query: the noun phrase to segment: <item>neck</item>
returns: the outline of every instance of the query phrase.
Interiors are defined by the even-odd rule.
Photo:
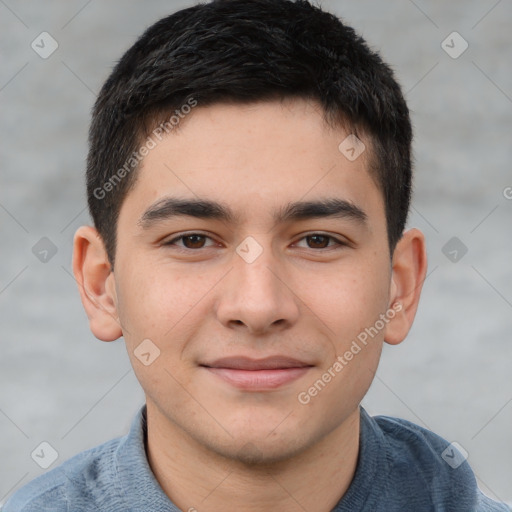
[[[358,457],[360,422],[359,408],[355,409],[346,421],[311,447],[290,459],[270,464],[250,465],[224,457],[200,444],[172,422],[168,421],[156,407],[148,401],[147,406],[148,440],[147,447],[149,464],[158,482],[171,501],[182,510],[192,512],[236,511],[261,512],[271,509],[286,512],[310,511],[327,512],[332,510],[347,490],[354,475]]]

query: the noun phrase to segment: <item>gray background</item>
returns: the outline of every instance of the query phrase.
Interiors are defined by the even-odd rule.
[[[429,271],[416,320],[407,341],[397,347],[385,347],[380,368],[364,404],[371,414],[388,414],[410,419],[465,447],[482,489],[496,499],[512,501],[512,392],[511,363],[512,302],[511,239],[512,188],[512,98],[511,46],[512,4],[509,0],[432,2],[422,1],[336,0],[321,2],[356,28],[393,66],[408,98],[415,127],[416,176],[413,209],[409,225],[420,228],[428,239]],[[80,451],[125,433],[134,414],[143,402],[143,394],[131,370],[123,342],[100,343],[90,333],[71,272],[72,237],[77,227],[88,222],[83,176],[89,113],[97,92],[114,64],[140,33],[157,19],[193,2],[187,1],[29,1],[0,0],[0,41],[1,163],[0,212],[1,259],[0,270],[1,350],[0,365],[0,502],[42,471],[29,454],[45,440],[59,452],[54,466]],[[60,46],[48,59],[42,59],[30,46],[42,31],[48,31]],[[467,50],[455,60],[444,51],[440,43],[455,30],[470,44]],[[43,237],[49,237],[58,252],[46,262],[40,261],[31,249]],[[453,52],[462,49],[461,40],[447,40]],[[453,236],[460,240],[452,247],[442,250]],[[457,249],[459,261],[450,261],[452,249]],[[462,258],[462,243],[468,250]]]

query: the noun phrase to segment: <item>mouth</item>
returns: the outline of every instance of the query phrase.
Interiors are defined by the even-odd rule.
[[[243,356],[220,359],[207,364],[200,365],[215,376],[235,387],[249,391],[260,391],[276,389],[294,381],[306,374],[314,365],[284,356],[277,356],[260,359],[253,359]]]

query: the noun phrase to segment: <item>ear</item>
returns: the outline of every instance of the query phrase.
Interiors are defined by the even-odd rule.
[[[103,241],[96,229],[89,226],[82,226],[76,232],[74,238],[73,265],[73,272],[78,285],[82,303],[88,317],[91,331],[97,338],[103,341],[113,341],[122,336],[122,332],[117,309],[117,300],[115,288],[115,279]]]
[[[384,339],[388,344],[395,345],[403,341],[407,335],[412,325],[417,309],[423,284],[427,270],[427,260],[425,238],[422,232],[414,227],[403,234],[395,249],[392,260],[392,273],[390,290],[389,305],[396,313],[386,326]]]

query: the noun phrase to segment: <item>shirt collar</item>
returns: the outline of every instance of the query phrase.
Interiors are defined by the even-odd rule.
[[[389,464],[387,458],[387,448],[388,444],[382,431],[375,420],[360,405],[360,422],[359,451],[355,474],[349,487],[332,512],[350,512],[356,510],[376,510],[379,497],[378,493],[374,492],[379,475],[387,475],[389,471]]]
[[[122,439],[115,454],[117,481],[121,489],[126,505],[127,510],[150,510],[154,512],[180,512],[163,491],[155,477],[148,463],[146,451],[147,421],[147,412],[145,404],[139,411],[133,420],[128,435]],[[378,474],[387,474],[387,458],[382,456],[382,449],[387,443],[375,420],[360,406],[360,435],[358,460],[354,477],[347,491],[332,512],[340,512],[358,510],[371,505],[375,497],[369,490],[373,488],[372,483]]]
[[[115,454],[116,469],[119,483],[126,502],[127,509],[136,511],[147,510],[154,512],[181,512],[178,508],[171,502],[158,483],[148,463],[146,450],[147,417],[146,405],[144,405],[133,419],[129,433],[121,442]]]

